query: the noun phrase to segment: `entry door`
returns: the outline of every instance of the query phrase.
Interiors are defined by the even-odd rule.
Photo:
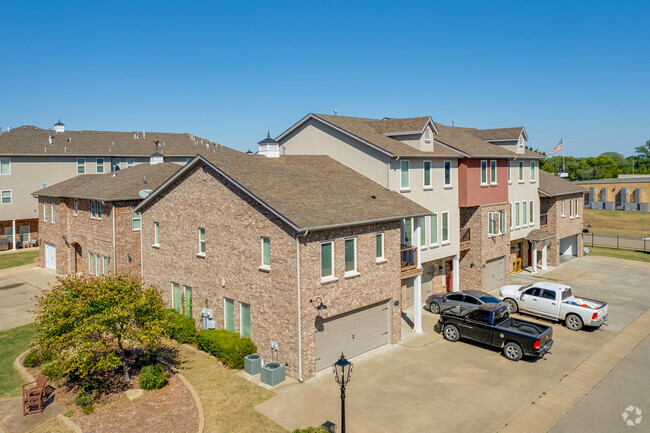
[[[56,246],[52,244],[46,243],[45,244],[45,262],[46,268],[56,271]]]
[[[446,288],[447,292],[449,292],[453,290],[453,261],[450,260],[445,262],[445,272]]]

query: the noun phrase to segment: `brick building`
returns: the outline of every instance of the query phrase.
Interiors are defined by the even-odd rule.
[[[379,346],[399,341],[401,329],[400,282],[400,221],[407,217],[417,217],[429,213],[426,209],[383,187],[326,156],[281,156],[276,158],[254,155],[208,159],[199,155],[158,188],[136,208],[142,215],[143,280],[159,288],[170,306],[198,320],[203,306],[213,310],[217,328],[225,328],[251,338],[265,359],[272,359],[271,341],[278,344],[278,361],[285,363],[287,374],[302,380],[331,365],[343,353],[351,357]]]

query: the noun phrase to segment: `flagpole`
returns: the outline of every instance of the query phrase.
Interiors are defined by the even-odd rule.
[[[562,138],[562,142],[563,162],[562,166],[563,164],[563,173],[566,173],[565,166],[565,156],[564,149],[563,136]]]

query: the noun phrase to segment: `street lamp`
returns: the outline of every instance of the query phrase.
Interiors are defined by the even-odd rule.
[[[341,395],[341,433],[345,433],[345,386],[349,383],[352,370],[353,364],[346,359],[342,352],[340,359],[335,362],[332,367],[335,374],[335,378],[336,382],[340,385]]]

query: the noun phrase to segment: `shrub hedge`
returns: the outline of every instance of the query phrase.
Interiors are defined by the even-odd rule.
[[[257,349],[254,343],[248,338],[242,338],[236,333],[225,330],[203,330],[198,333],[197,338],[198,348],[211,354],[221,361],[225,366],[235,369],[243,369],[245,356],[255,353]]]
[[[187,343],[192,344],[196,343],[196,339],[197,333],[194,321],[192,318],[179,313],[172,309],[166,309],[164,315],[164,329],[167,336],[182,344]]]
[[[23,365],[26,367],[30,368],[35,367],[41,364],[41,359],[40,354],[35,350],[33,349],[29,351],[29,352],[25,357],[23,361]]]
[[[167,381],[167,375],[162,365],[158,364],[154,365],[149,365],[144,367],[141,374],[139,379],[140,383],[140,387],[145,390],[150,390],[159,389],[163,387]]]

